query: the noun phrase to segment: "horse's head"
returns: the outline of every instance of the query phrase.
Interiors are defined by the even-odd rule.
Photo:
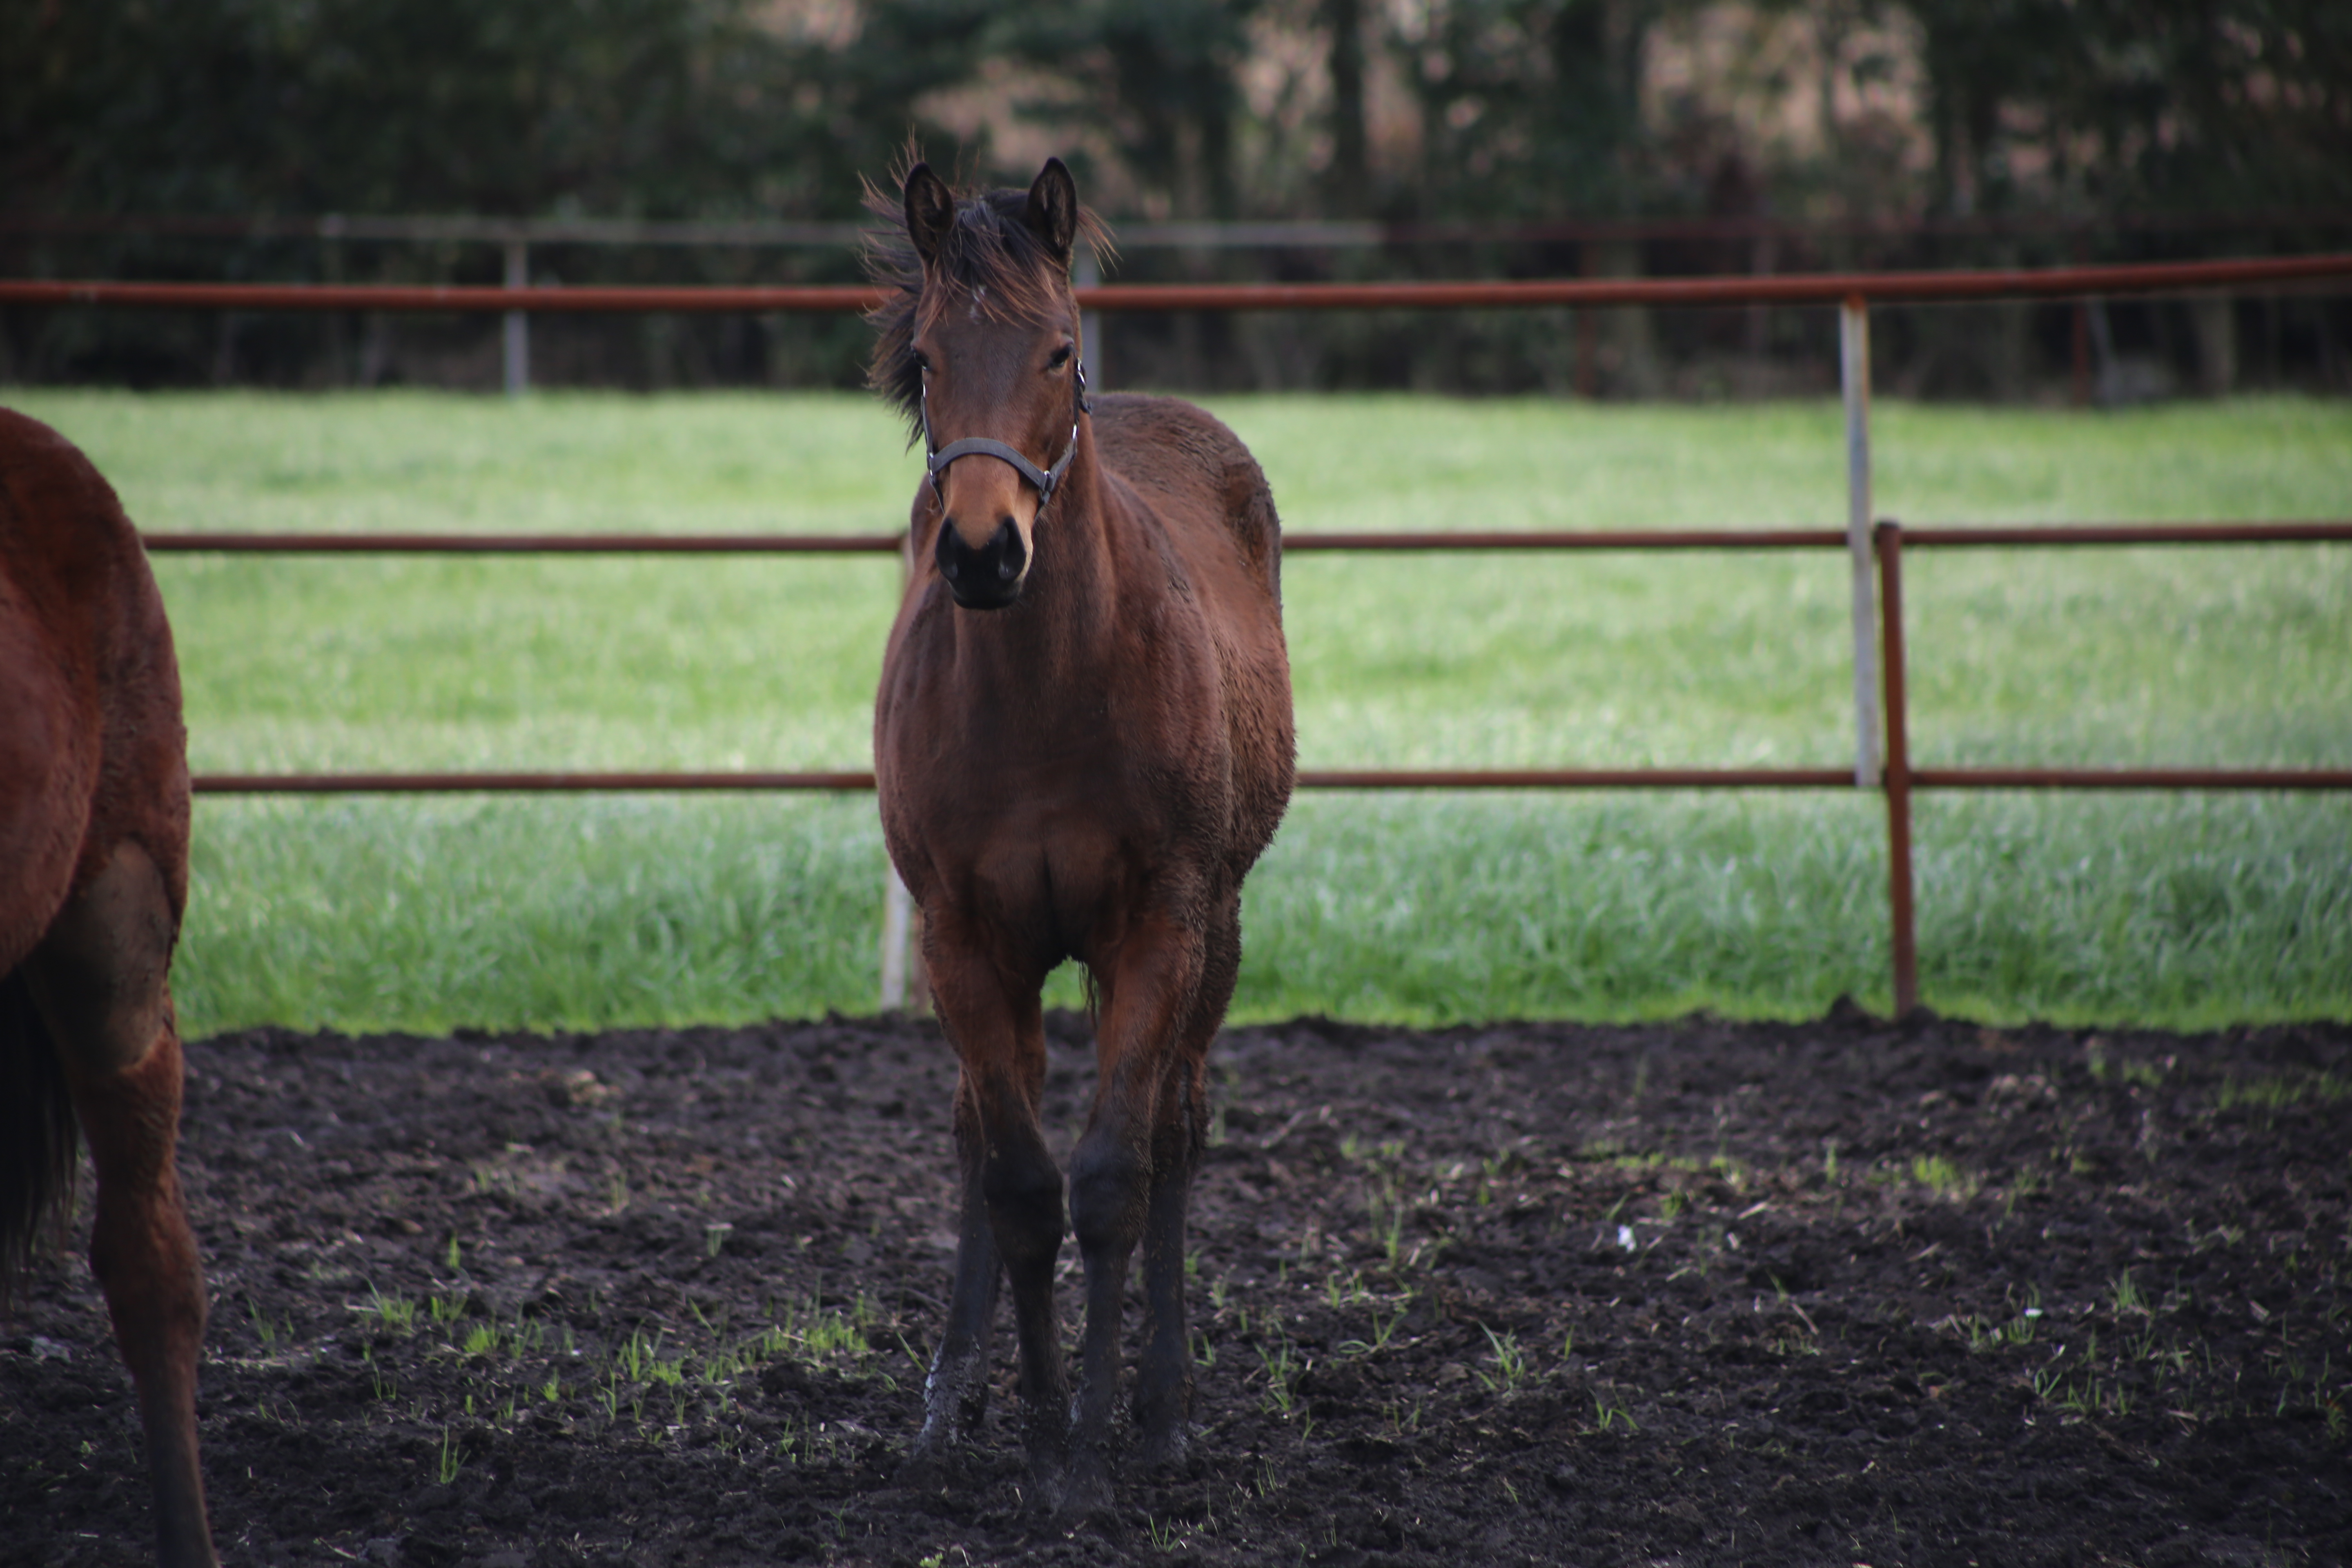
[[[932,558],[958,605],[971,609],[1000,609],[1018,600],[1034,560],[1037,526],[1076,452],[1086,398],[1077,312],[1068,280],[1073,247],[1094,233],[1066,166],[1050,159],[1028,192],[995,191],[961,200],[927,164],[916,163],[903,182],[903,221],[916,267],[900,279],[901,295],[882,308],[872,380],[906,410],[925,440],[932,495],[940,520]]]

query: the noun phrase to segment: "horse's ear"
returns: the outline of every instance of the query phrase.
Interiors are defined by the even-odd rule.
[[[1024,219],[1025,225],[1046,247],[1050,254],[1066,265],[1070,259],[1078,226],[1078,202],[1073,177],[1059,157],[1049,158],[1030,190]]]
[[[950,189],[925,163],[918,163],[907,174],[904,184],[904,205],[907,229],[919,256],[927,266],[934,264],[955,221],[955,202]]]

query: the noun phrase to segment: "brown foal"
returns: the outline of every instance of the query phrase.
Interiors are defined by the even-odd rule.
[[[929,471],[911,507],[911,579],[890,637],[877,705],[874,752],[888,853],[923,913],[923,952],[938,1011],[961,1063],[952,1120],[962,1179],[960,1237],[948,1321],[929,1380],[919,1454],[936,1454],[977,1424],[987,1393],[988,1339],[1000,1279],[1009,1275],[1019,1344],[1024,1438],[1045,1507],[1087,1511],[1108,1504],[1121,1310],[1132,1254],[1141,1246],[1146,1324],[1133,1400],[1147,1465],[1182,1454],[1193,1382],[1182,1292],[1186,1202],[1207,1119],[1205,1058],[1236,984],[1242,880],[1275,833],[1293,785],[1296,747],[1279,590],[1280,525],[1264,475],[1239,439],[1206,413],[1171,398],[1087,395],[1069,271],[1075,245],[1098,237],[1063,164],[1052,160],[1030,188],[958,195],[924,164],[907,174],[896,234],[876,249],[876,275],[897,290],[880,311],[872,379],[926,440]],[[1068,957],[1085,964],[1096,996],[1097,1088],[1068,1173],[1068,1220],[1083,1257],[1087,1311],[1073,1406],[1052,1295],[1065,1222],[1064,1186],[1038,1120],[1045,1058],[1039,992],[1050,970]]]
[[[0,408],[0,1287],[23,1266],[74,1178],[78,1124],[90,1149],[98,1183],[90,1258],[137,1390],[153,1487],[161,1562],[173,1568],[214,1563],[197,1458],[194,1394],[206,1299],[173,1163],[183,1078],[180,1045],[166,976],[187,892],[189,792],[178,673],[163,605],[140,543],[111,489],[73,446],[44,425]]]

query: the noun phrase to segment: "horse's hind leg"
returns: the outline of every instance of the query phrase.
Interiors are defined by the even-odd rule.
[[[169,1568],[214,1564],[198,1465],[194,1414],[195,1365],[205,1312],[201,1270],[178,1183],[174,1157],[183,1079],[182,1053],[164,979],[176,926],[161,869],[142,847],[126,841],[105,868],[67,905],[24,967],[34,998],[60,1056],[98,1178],[90,1261],[108,1301],[116,1336],[137,1388],[155,1499],[160,1561]]]
[[[1193,1382],[1184,1291],[1187,1216],[1190,1187],[1207,1130],[1206,1060],[1210,1046],[1232,997],[1240,962],[1238,897],[1229,902],[1206,933],[1203,974],[1161,1086],[1153,1125],[1151,1185],[1142,1239],[1145,1322],[1135,1397],[1135,1415],[1143,1432],[1139,1461],[1150,1469],[1180,1463],[1186,1452]]]
[[[1145,1320],[1134,1399],[1134,1414],[1143,1434],[1139,1463],[1148,1470],[1181,1463],[1186,1452],[1193,1383],[1184,1297],[1184,1262],[1189,1190],[1203,1131],[1205,1079],[1202,1057],[1188,1054],[1191,1059],[1173,1062],[1163,1086],[1153,1136],[1153,1172],[1141,1245]]]

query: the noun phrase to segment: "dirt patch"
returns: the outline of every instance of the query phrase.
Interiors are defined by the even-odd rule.
[[[949,1054],[929,1023],[882,1020],[559,1037],[349,1038],[258,1030],[194,1047],[183,1164],[215,1298],[200,1411],[217,1538],[237,1563],[959,1562],[2344,1563],[2352,1536],[2352,1026],[2316,1024],[2195,1037],[1883,1024],[1845,1010],[1811,1025],[1496,1026],[1427,1034],[1312,1022],[1231,1031],[1215,1058],[1220,1119],[1194,1202],[1192,1313],[1203,1359],[1194,1458],[1181,1475],[1123,1479],[1118,1519],[1066,1531],[1029,1517],[1013,1431],[1009,1327],[1001,1323],[990,1435],[943,1488],[900,1482],[950,1262]],[[0,1339],[0,1563],[134,1563],[150,1537],[131,1398],[85,1268],[46,1265]],[[1057,1016],[1048,1097],[1065,1149],[1093,1079],[1082,1021]]]

